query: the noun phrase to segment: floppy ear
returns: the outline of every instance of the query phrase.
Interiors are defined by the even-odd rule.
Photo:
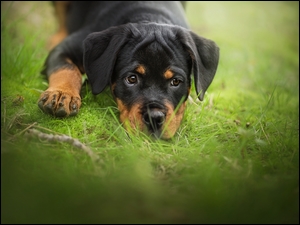
[[[111,78],[117,56],[118,52],[127,41],[128,37],[131,33],[129,28],[129,26],[122,25],[122,26],[113,27],[100,32],[96,32],[89,34],[83,43],[83,65],[89,81],[91,85],[93,94],[98,94],[103,91],[106,86],[110,83],[110,78]]]
[[[219,49],[217,45],[213,41],[200,36],[191,31],[185,30],[182,29],[178,34],[183,44],[190,54],[193,62],[193,71],[196,90],[199,99],[202,101],[205,93],[212,81],[215,75],[217,68],[219,60]]]

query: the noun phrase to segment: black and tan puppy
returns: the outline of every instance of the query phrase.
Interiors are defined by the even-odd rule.
[[[196,90],[200,100],[203,100],[205,92],[211,83],[217,70],[219,58],[219,49],[214,42],[198,35],[189,30],[181,3],[172,1],[160,2],[137,1],[103,2],[58,2],[54,4],[60,23],[60,30],[52,39],[52,46],[54,46],[47,59],[44,72],[48,76],[49,86],[47,90],[41,94],[38,104],[43,111],[58,117],[72,116],[78,114],[81,103],[80,91],[82,83],[81,75],[86,72],[93,94],[100,94],[108,84],[116,101],[120,112],[120,120],[124,125],[126,129],[137,129],[160,138],[168,139],[172,137],[180,125],[185,108],[191,85],[191,73],[193,73]]]

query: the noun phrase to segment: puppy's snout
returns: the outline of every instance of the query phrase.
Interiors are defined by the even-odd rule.
[[[147,110],[143,113],[142,117],[143,121],[147,126],[149,130],[156,131],[160,129],[165,121],[166,117],[166,115],[162,108],[160,107],[154,106],[153,103],[152,105],[148,105]]]

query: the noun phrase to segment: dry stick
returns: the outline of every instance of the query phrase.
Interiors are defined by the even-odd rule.
[[[29,129],[37,124],[37,122],[35,122],[33,123],[17,134],[14,136],[17,136],[23,133]]]
[[[39,126],[38,127],[37,122],[32,123],[34,124],[29,125],[30,126],[25,129],[26,130],[28,129],[33,125],[35,126],[33,127],[44,130],[54,133],[61,135],[60,134],[60,133],[46,128],[44,127]],[[24,126],[29,126],[27,125],[29,124],[24,124],[19,122],[18,124]]]
[[[7,140],[10,141],[23,133],[29,129],[37,124],[37,122],[33,122],[35,123],[31,124],[23,130],[20,132],[12,136]]]
[[[82,143],[78,140],[66,135],[56,135],[44,133],[39,131],[35,129],[28,129],[27,131],[27,135],[37,136],[38,137],[45,140],[52,141],[66,142],[80,149],[81,149],[89,155],[92,159],[92,160],[97,161],[99,158],[99,156],[95,154],[94,153],[91,149]]]

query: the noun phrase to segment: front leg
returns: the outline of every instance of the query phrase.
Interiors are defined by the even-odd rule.
[[[53,115],[57,117],[64,117],[76,115],[79,111],[81,104],[80,90],[82,85],[82,80],[81,73],[77,66],[69,62],[68,66],[60,68],[55,71],[48,76],[49,82],[49,86],[47,90],[42,93],[38,101],[38,106],[46,113]]]
[[[89,26],[84,29],[76,32],[67,37],[49,53],[42,74],[47,75],[49,83],[48,89],[42,93],[38,101],[38,106],[46,113],[59,117],[64,117],[76,115],[79,111],[81,104],[80,92],[82,84],[82,76],[85,72],[83,66],[83,48],[82,43],[88,34],[92,32]]]

